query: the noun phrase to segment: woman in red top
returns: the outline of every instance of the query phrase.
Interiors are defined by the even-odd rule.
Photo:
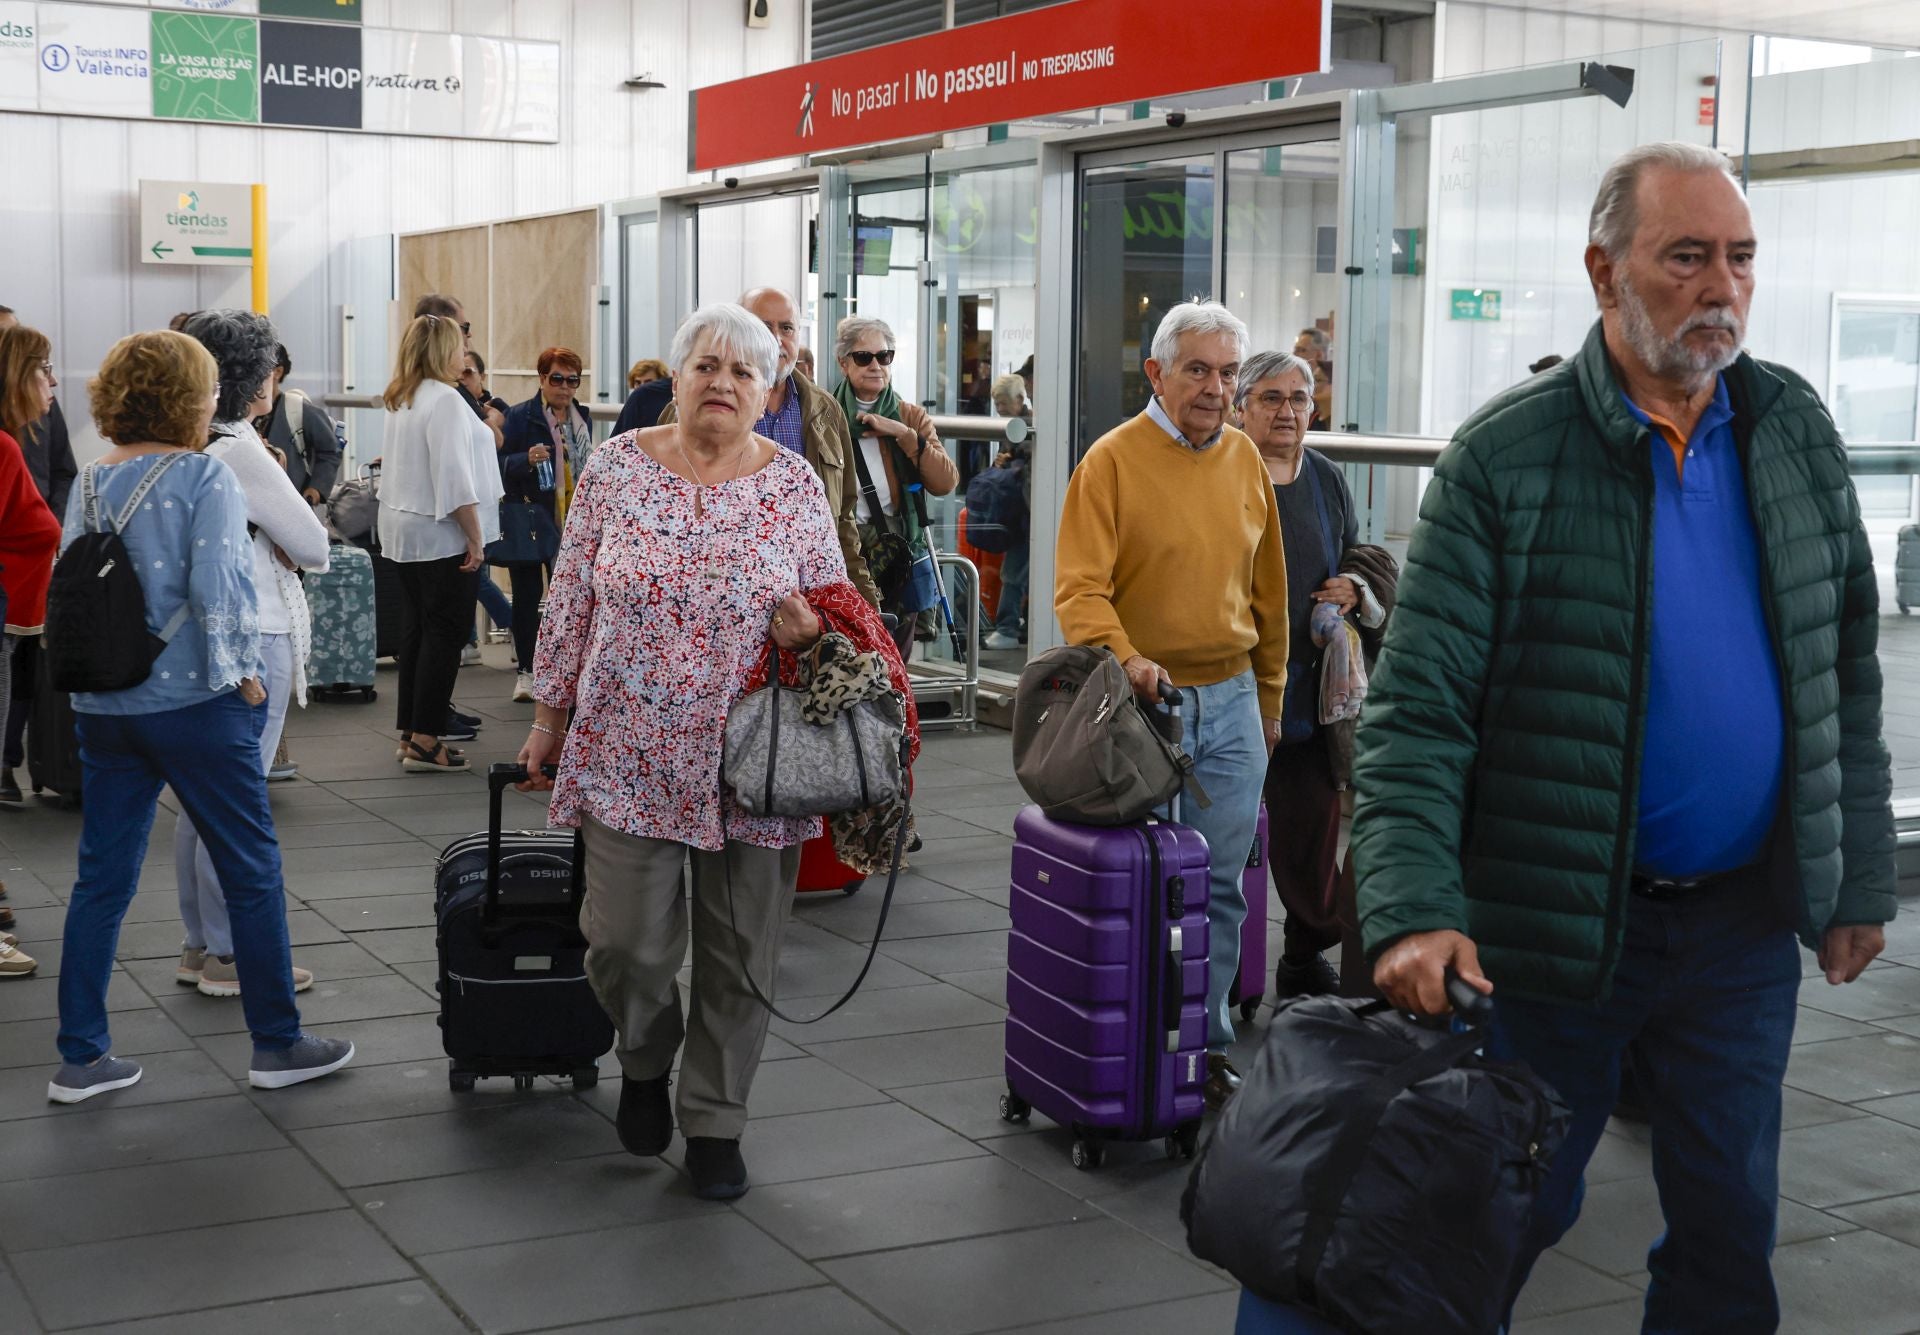
[[[4,621],[4,633],[0,635],[0,710],[11,697],[11,662],[16,637],[41,633],[51,572],[61,535],[61,526],[36,489],[16,434],[39,429],[52,406],[54,385],[48,338],[34,329],[16,326],[0,332],[0,621]],[[12,933],[0,933],[0,977],[23,976],[35,970],[35,961],[17,950]],[[11,771],[0,769],[0,803],[19,805],[22,799]]]

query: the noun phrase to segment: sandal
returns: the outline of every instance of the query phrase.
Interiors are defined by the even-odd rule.
[[[406,761],[410,755],[410,750],[414,745],[409,739],[402,737],[394,753],[396,761]],[[459,757],[465,754],[462,748],[446,746],[445,749],[450,756]],[[0,898],[5,897],[1,893]]]
[[[411,753],[403,761],[403,768],[409,772],[432,772],[461,771],[469,768],[469,763],[464,756],[451,751],[442,743],[437,743],[430,749],[410,740],[407,745]]]

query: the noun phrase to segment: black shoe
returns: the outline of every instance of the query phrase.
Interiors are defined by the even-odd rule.
[[[673,1121],[668,1092],[671,1076],[663,1075],[651,1080],[636,1080],[623,1077],[622,1091],[616,1118],[616,1126],[621,1143],[628,1152],[643,1157],[658,1156],[666,1150],[672,1139]]]
[[[738,1140],[707,1137],[688,1137],[686,1143],[686,1165],[692,1181],[694,1193],[700,1199],[714,1201],[730,1200],[745,1195],[748,1189],[747,1173]]]
[[[0,806],[17,807],[24,806],[24,798],[11,768],[0,769]]]
[[[473,740],[476,736],[476,730],[472,727],[455,720],[450,720],[438,735],[442,741],[462,741]]]
[[[448,719],[451,724],[463,725],[477,730],[483,725],[484,720],[481,716],[468,714],[450,708],[448,712]]]
[[[1339,992],[1340,978],[1338,971],[1318,952],[1296,962],[1283,955],[1276,969],[1275,980],[1275,996],[1281,1000],[1298,997],[1320,995],[1334,995]]]
[[[1208,1075],[1203,1088],[1204,1103],[1210,1111],[1219,1112],[1238,1090],[1242,1082],[1242,1078],[1224,1053],[1210,1053],[1207,1058]]]

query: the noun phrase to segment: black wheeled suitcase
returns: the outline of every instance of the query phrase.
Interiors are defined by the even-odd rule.
[[[82,771],[77,734],[77,721],[69,693],[53,689],[43,647],[36,642],[33,648],[36,658],[33,670],[33,692],[27,726],[26,751],[31,790],[36,794],[49,793],[68,805],[79,806],[82,796]]]
[[[448,1082],[454,1091],[469,1091],[478,1077],[511,1076],[518,1088],[529,1088],[538,1075],[570,1076],[577,1090],[597,1083],[597,1061],[612,1047],[615,1029],[594,995],[585,973],[586,942],[579,929],[581,855],[577,831],[501,831],[503,789],[526,778],[523,767],[498,763],[489,770],[489,829],[451,842],[438,860],[435,896],[443,1047],[451,1059]]]

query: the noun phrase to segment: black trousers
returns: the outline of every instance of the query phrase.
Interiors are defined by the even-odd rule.
[[[433,560],[395,563],[402,595],[396,725],[402,733],[415,731],[438,736],[444,728],[463,651],[474,623],[479,571],[462,572],[462,555]]]
[[[508,567],[513,613],[512,633],[519,672],[532,673],[540,624],[539,606],[545,591],[548,568],[542,564],[515,564]]]

